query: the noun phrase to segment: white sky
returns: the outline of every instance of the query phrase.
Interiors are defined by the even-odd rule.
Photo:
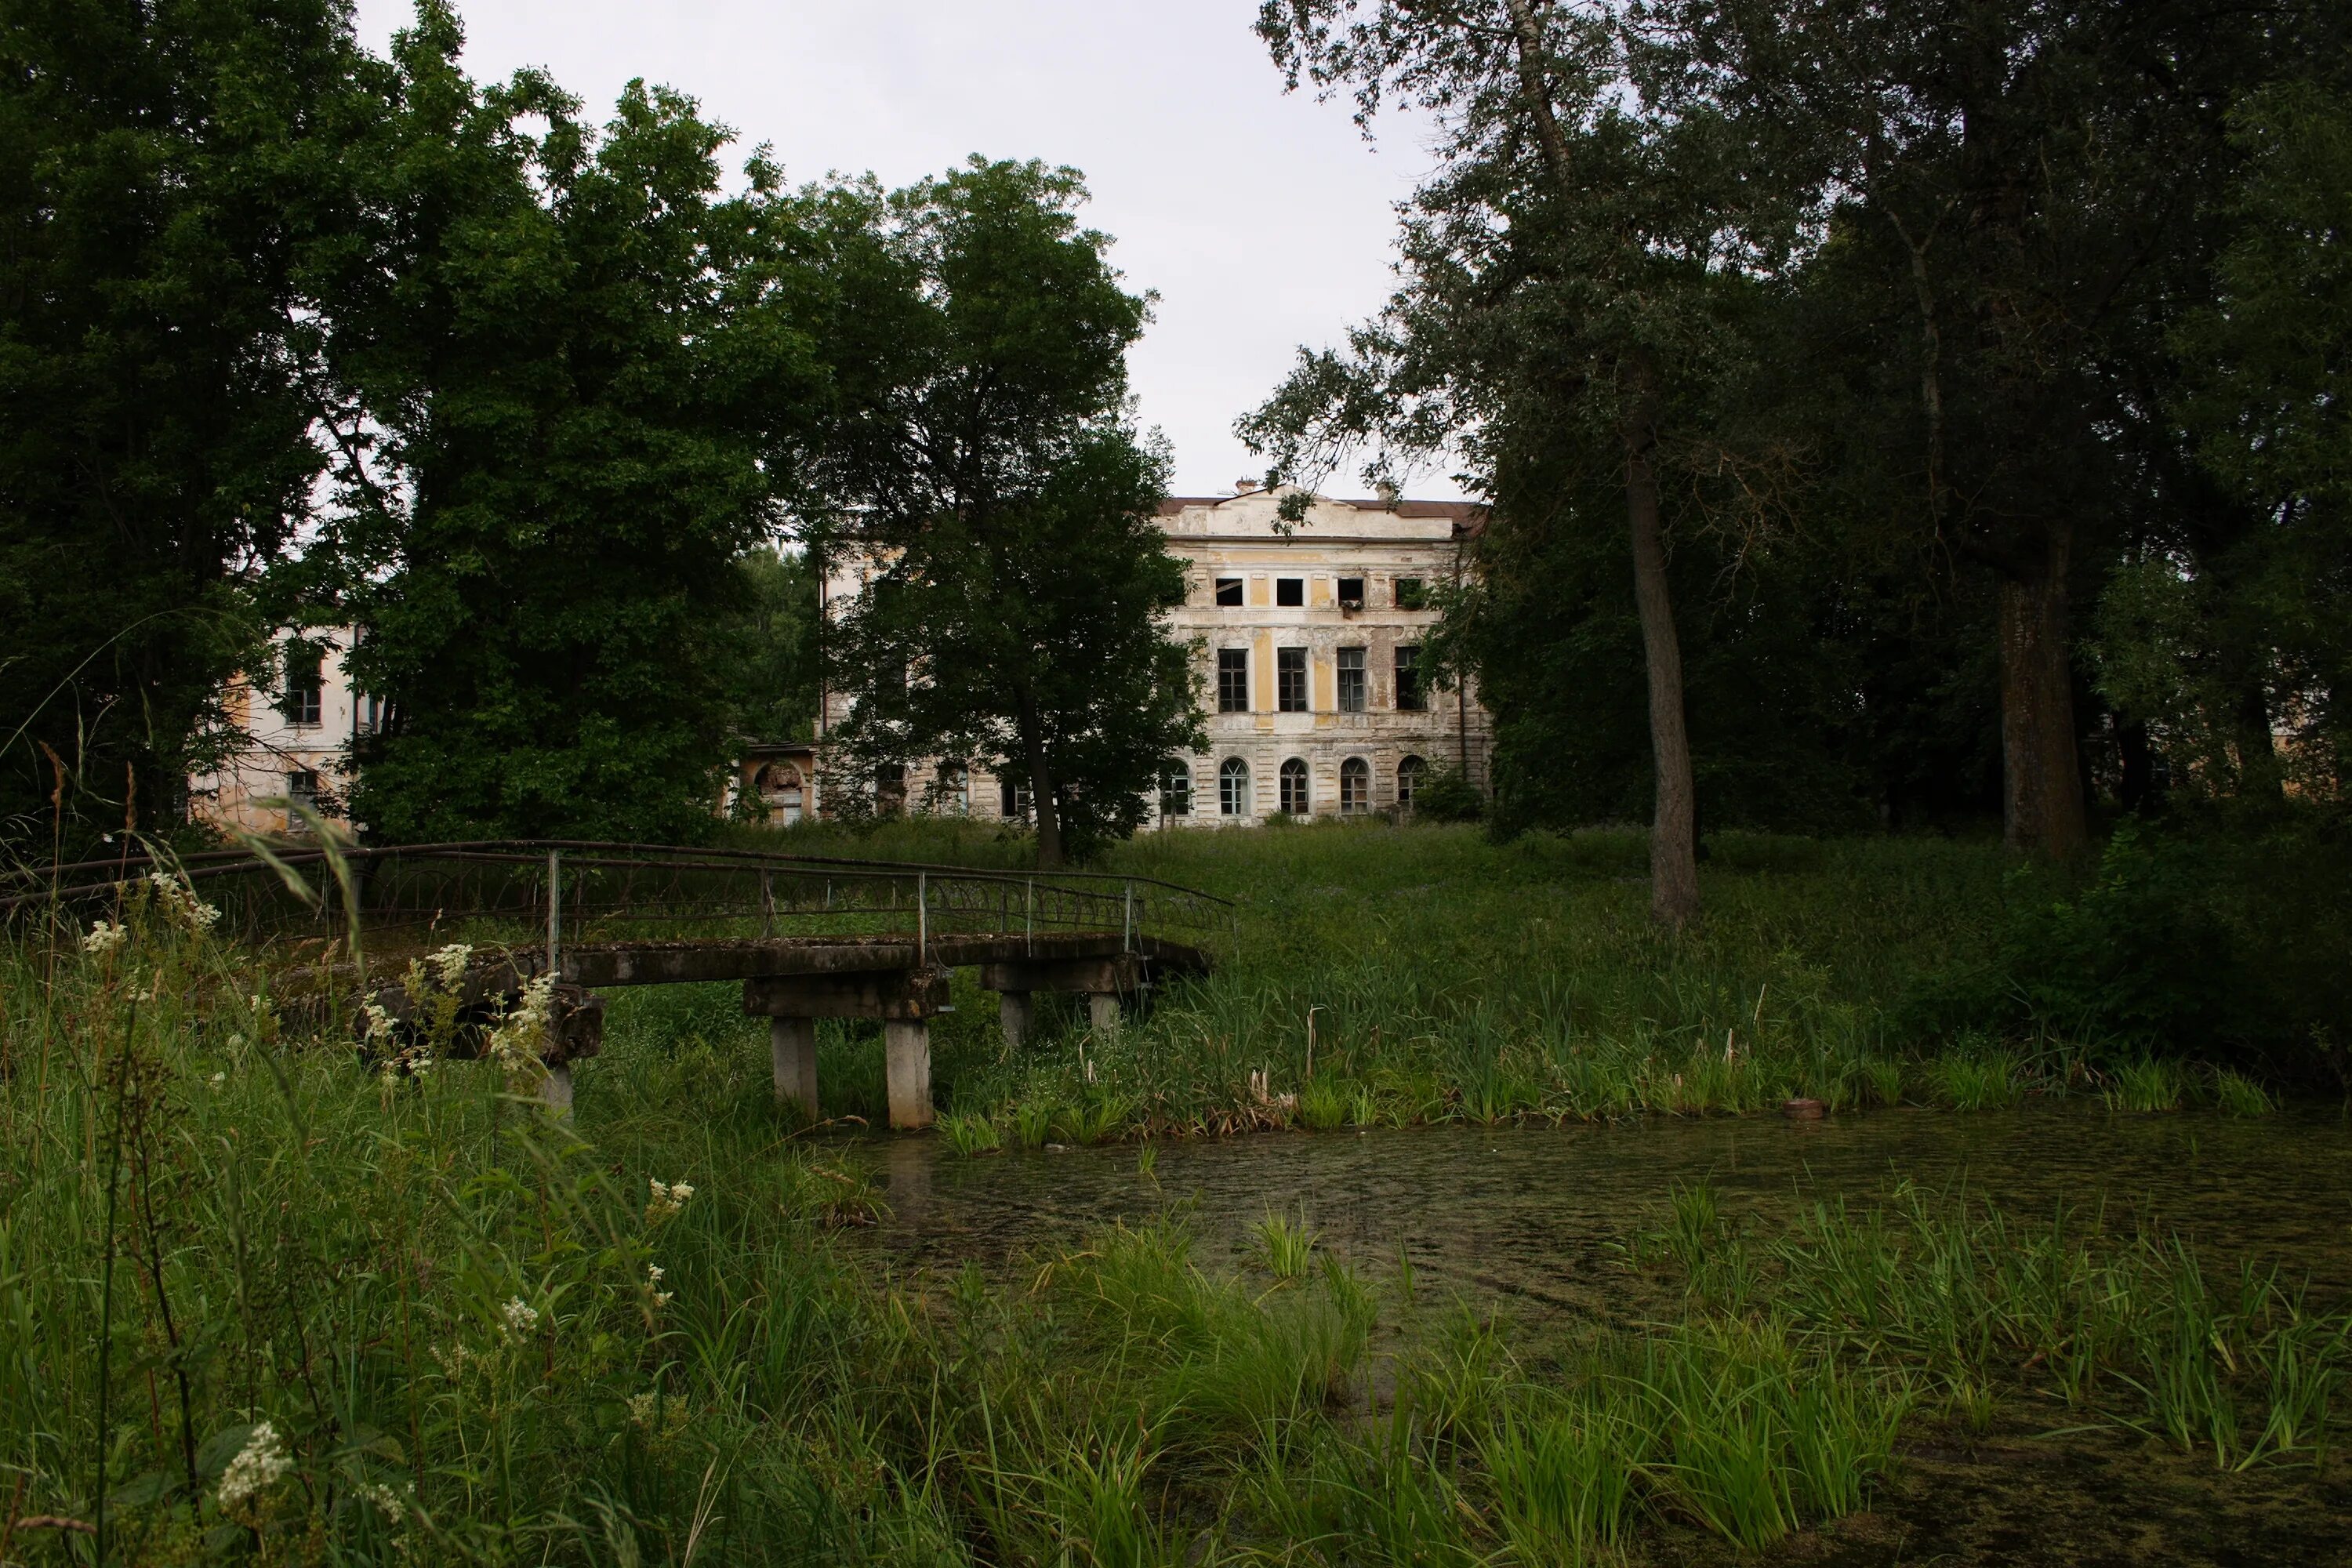
[[[1427,172],[1430,161],[1411,124],[1385,115],[1377,144],[1361,141],[1343,103],[1282,92],[1280,77],[1251,28],[1257,0],[461,0],[468,39],[465,63],[477,79],[502,78],[519,66],[543,66],[594,115],[635,76],[678,89],[740,136],[732,161],[767,141],[794,183],[830,172],[873,172],[892,187],[948,168],[971,153],[1072,164],[1084,171],[1094,197],[1085,220],[1117,238],[1113,258],[1134,288],[1160,293],[1156,321],[1129,360],[1143,424],[1161,427],[1173,447],[1177,494],[1226,494],[1236,479],[1261,472],[1230,429],[1277,384],[1297,345],[1336,345],[1348,325],[1374,312],[1391,290],[1394,204]],[[362,37],[379,49],[411,15],[410,0],[357,0]],[[1407,487],[1413,495],[1449,499],[1459,493],[1444,473],[1429,473]],[[1328,488],[1353,491],[1353,474]]]

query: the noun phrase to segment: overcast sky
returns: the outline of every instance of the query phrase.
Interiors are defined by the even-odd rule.
[[[607,107],[632,76],[678,88],[740,136],[733,159],[767,141],[793,180],[870,170],[893,186],[946,169],[971,153],[1073,164],[1085,172],[1094,198],[1086,218],[1118,239],[1112,257],[1134,288],[1159,291],[1157,319],[1129,361],[1143,423],[1162,428],[1172,446],[1178,494],[1217,494],[1258,470],[1230,428],[1279,381],[1297,346],[1336,344],[1348,325],[1375,311],[1391,286],[1393,206],[1428,170],[1427,153],[1407,122],[1385,119],[1374,145],[1361,140],[1344,104],[1282,91],[1281,79],[1251,28],[1257,0],[462,0],[468,69],[479,79],[540,65],[593,110]],[[411,14],[409,0],[358,0],[362,37],[380,48]],[[1455,496],[1447,476],[1435,472],[1409,486],[1415,495]]]

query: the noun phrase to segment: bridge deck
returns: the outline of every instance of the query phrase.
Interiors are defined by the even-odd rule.
[[[629,985],[740,981],[775,977],[910,970],[921,966],[953,968],[989,964],[1115,958],[1129,952],[1161,973],[1206,973],[1209,957],[1195,948],[1145,935],[1125,938],[1118,932],[1054,931],[1034,933],[940,934],[922,941],[913,934],[622,941],[562,945],[558,957],[562,981],[592,989]],[[517,966],[535,973],[529,953],[517,955]]]

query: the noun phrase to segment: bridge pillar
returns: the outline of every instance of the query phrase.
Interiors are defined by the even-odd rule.
[[[930,1057],[928,1019],[885,1019],[886,1075],[890,1126],[895,1130],[921,1129],[933,1124],[933,1108],[930,1090]]]
[[[796,1103],[812,1121],[819,1119],[815,1020],[808,1017],[772,1016],[770,1021],[774,1093],[779,1101]]]
[[[560,1117],[568,1120],[572,1115],[573,1101],[573,1086],[571,1069],[568,1064],[557,1063],[547,1067],[541,1087],[541,1095],[545,1104]]]
[[[1089,1022],[1097,1036],[1107,1036],[1117,1033],[1121,1024],[1120,998],[1117,993],[1096,991],[1088,994]]]
[[[1004,1045],[1008,1053],[1020,1048],[1034,1024],[1034,1005],[1032,994],[1024,990],[1005,990],[999,994],[999,1012]]]

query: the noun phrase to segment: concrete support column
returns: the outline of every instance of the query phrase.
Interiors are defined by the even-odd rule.
[[[1116,993],[1094,992],[1088,994],[1089,1019],[1094,1031],[1099,1036],[1107,1036],[1117,1032],[1122,1024],[1119,999]]]
[[[1019,1049],[1034,1026],[1034,1006],[1031,992],[1008,990],[999,994],[1000,1017],[1005,1048],[1008,1052]]]
[[[887,1020],[884,1024],[887,1083],[890,1124],[893,1129],[909,1130],[929,1127],[933,1121],[928,1020]]]
[[[813,1018],[777,1016],[771,1018],[772,1057],[775,1096],[779,1102],[795,1102],[812,1121],[819,1119],[815,1023]]]
[[[541,1094],[544,1103],[561,1118],[569,1120],[572,1112],[573,1098],[573,1083],[569,1065],[559,1064],[548,1067],[541,1086]]]

